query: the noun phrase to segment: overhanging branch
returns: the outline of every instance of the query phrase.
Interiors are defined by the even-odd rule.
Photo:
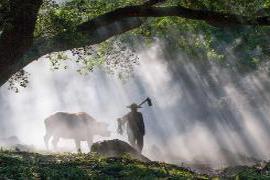
[[[130,17],[167,17],[172,16],[194,20],[198,20],[205,21],[210,24],[214,24],[223,25],[224,27],[228,26],[239,25],[251,25],[270,26],[270,16],[266,16],[252,17],[239,15],[235,14],[218,12],[206,10],[198,10],[186,8],[181,6],[163,7],[150,7],[142,5],[137,6],[130,6],[122,8],[117,9],[113,11],[106,13],[93,19],[81,24],[78,28],[79,31],[86,32],[90,32],[119,20],[123,18]]]
[[[220,12],[205,10],[189,9],[181,6],[161,7],[153,7],[158,3],[164,2],[167,0],[148,0],[143,5],[131,6],[117,9],[99,16],[93,19],[83,23],[77,27],[77,32],[85,34],[86,41],[79,44],[68,42],[64,42],[60,35],[47,39],[41,39],[33,41],[33,34],[38,10],[43,0],[13,0],[9,2],[16,3],[14,11],[14,19],[12,28],[7,30],[4,29],[0,38],[0,85],[7,81],[10,76],[30,63],[34,60],[42,56],[52,52],[67,50],[84,46],[99,43],[108,39],[113,36],[117,35],[138,27],[143,23],[140,17],[167,17],[172,16],[189,19],[204,21],[212,25],[225,26],[243,25],[270,26],[270,16],[262,16],[252,17]]]
[[[20,60],[15,63],[4,69],[5,71],[0,72],[0,86],[6,82],[12,75],[29,64],[33,61],[45,55],[50,53],[68,50],[81,47],[100,43],[114,36],[125,33],[125,32],[138,27],[144,22],[139,18],[127,18],[120,21],[111,24],[106,27],[101,28],[97,31],[92,32],[91,35],[86,35],[85,37],[87,41],[77,44],[70,42],[66,42],[61,39],[61,35],[56,36],[51,38],[45,38],[39,39],[34,41],[31,48]]]

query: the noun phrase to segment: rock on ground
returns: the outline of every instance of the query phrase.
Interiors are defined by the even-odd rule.
[[[150,160],[137,151],[131,146],[127,143],[123,141],[116,139],[112,140],[107,140],[99,142],[94,143],[91,148],[91,152],[94,152],[106,157],[120,157],[124,155],[127,155],[134,159],[141,160],[139,161],[149,162]]]

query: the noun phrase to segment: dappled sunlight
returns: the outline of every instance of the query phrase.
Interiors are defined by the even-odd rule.
[[[45,134],[44,120],[50,115],[59,111],[74,113],[79,112],[86,112],[99,121],[109,124],[109,129],[112,133],[110,137],[94,136],[94,142],[107,139],[118,139],[127,141],[127,134],[122,135],[117,134],[117,118],[121,117],[128,112],[126,106],[134,102],[139,102],[149,96],[153,103],[152,107],[145,106],[141,110],[144,116],[146,129],[145,144],[143,153],[151,159],[179,164],[190,164],[194,163],[209,164],[213,167],[223,167],[228,164],[249,163],[249,158],[268,159],[270,155],[268,150],[270,146],[269,119],[269,110],[270,98],[267,91],[270,84],[268,76],[262,72],[239,77],[238,73],[225,70],[209,60],[204,64],[195,60],[190,60],[185,56],[179,55],[175,60],[165,61],[166,49],[161,42],[157,42],[153,47],[143,48],[138,55],[140,59],[140,65],[134,65],[134,75],[125,81],[105,72],[104,69],[96,69],[84,77],[76,72],[76,65],[70,63],[67,70],[49,71],[48,61],[44,58],[29,65],[26,69],[31,74],[29,86],[25,89],[20,89],[19,93],[8,91],[5,86],[1,88],[1,98],[4,102],[0,106],[5,107],[5,111],[0,111],[3,124],[6,130],[0,136],[5,137],[16,135],[23,143],[32,144],[40,149],[45,149],[43,138]],[[57,151],[70,152],[75,152],[75,145],[73,140],[60,139]],[[82,147],[83,152],[89,152],[87,145],[84,141]]]

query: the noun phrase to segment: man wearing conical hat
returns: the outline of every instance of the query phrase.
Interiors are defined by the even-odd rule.
[[[127,124],[127,130],[128,140],[132,147],[133,147],[139,152],[141,152],[143,147],[143,137],[145,134],[145,129],[144,124],[143,117],[141,112],[138,112],[138,108],[141,108],[141,106],[140,106],[135,103],[134,103],[129,106],[126,106],[132,110],[127,114],[121,118],[118,119],[118,130],[120,134],[123,134],[122,126],[125,124]]]

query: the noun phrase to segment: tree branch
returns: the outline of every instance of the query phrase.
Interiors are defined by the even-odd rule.
[[[42,38],[34,41],[32,46],[30,50],[18,61],[12,65],[8,66],[10,67],[4,71],[0,72],[0,86],[4,84],[12,75],[29,64],[33,61],[45,55],[50,53],[68,50],[75,48],[83,47],[84,46],[97,44],[102,42],[114,36],[125,33],[125,32],[138,27],[144,22],[139,18],[126,18],[119,21],[111,24],[105,27],[101,27],[98,31],[95,31],[88,35],[83,36],[87,40],[78,44],[69,41],[65,41],[61,38],[63,34],[60,34],[54,37],[50,38]]]
[[[79,31],[84,32],[89,32],[94,31],[99,28],[105,26],[109,24],[127,17],[163,17],[174,16],[188,19],[205,21],[210,24],[216,24],[225,26],[244,25],[255,25],[266,26],[270,25],[270,16],[251,17],[234,14],[218,12],[206,10],[198,10],[186,8],[181,6],[165,7],[150,7],[142,5],[137,6],[130,6],[122,8],[117,9],[113,11],[106,13],[91,20],[81,24],[78,28]]]
[[[101,15],[78,26],[76,33],[83,33],[86,40],[78,44],[63,40],[61,34],[48,39],[44,38],[33,41],[33,34],[37,16],[37,13],[42,2],[42,0],[12,0],[13,6],[13,11],[11,11],[11,17],[13,17],[11,23],[12,26],[3,30],[0,39],[0,86],[4,83],[15,73],[36,59],[51,52],[62,51],[80,47],[99,43],[108,39],[113,36],[117,35],[138,27],[142,24],[142,20],[138,17],[160,17],[173,16],[195,20],[201,20],[213,25],[223,26],[246,25],[255,25],[266,26],[270,25],[270,16],[265,16],[251,17],[234,14],[204,10],[189,9],[181,6],[163,7],[153,7],[155,4],[164,2],[166,0],[152,0],[146,1],[143,5],[123,7]]]
[[[42,56],[50,53],[55,52],[63,51],[90,45],[98,44],[112,37],[117,35],[122,34],[130,30],[134,29],[138,27],[143,23],[141,19],[139,18],[126,18],[119,21],[115,22],[105,27],[102,27],[97,30],[99,31],[93,31],[90,36],[89,34],[83,37],[87,40],[78,44],[75,43],[70,41],[65,41],[60,37],[64,34],[58,34],[60,35],[50,38],[44,38],[34,41],[33,46],[24,57],[25,61],[32,61]],[[26,60],[26,59],[30,59],[31,60]]]

